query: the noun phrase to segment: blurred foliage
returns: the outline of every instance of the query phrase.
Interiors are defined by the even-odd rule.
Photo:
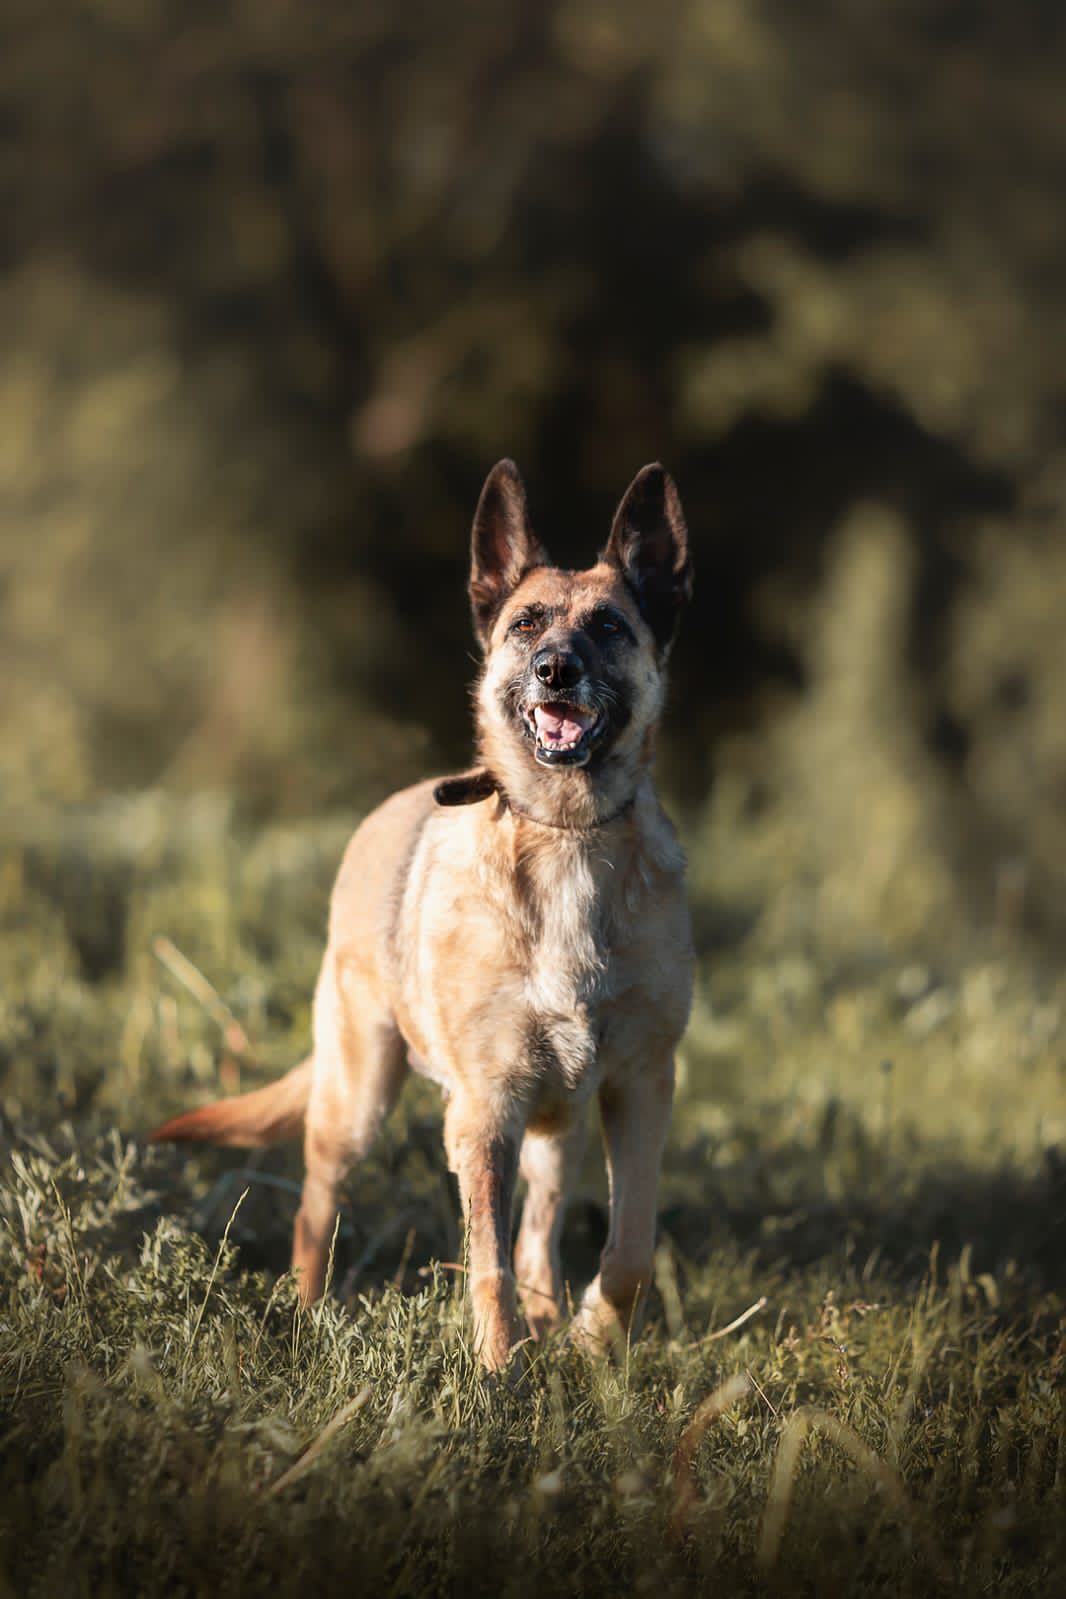
[[[737,772],[773,804],[796,806],[795,761],[771,762],[755,745],[793,712],[822,729],[809,750],[808,792],[842,785],[831,763],[851,742],[818,699],[827,595],[842,589],[855,618],[836,617],[835,673],[870,670],[887,697],[861,710],[890,795],[952,843],[928,893],[991,916],[1007,877],[1021,883],[1022,921],[1061,930],[1066,885],[1062,518],[1066,502],[1062,417],[1066,282],[1058,216],[1066,143],[1061,107],[1066,28],[1054,4],[670,0],[665,9],[575,0],[415,9],[314,0],[216,4],[67,0],[46,10],[13,0],[0,23],[0,332],[0,779],[11,806],[151,785],[230,788],[262,815],[364,804],[436,763],[464,760],[469,738],[461,684],[470,648],[462,592],[466,530],[482,474],[504,452],[522,462],[542,532],[565,560],[585,559],[605,534],[612,504],[640,463],[659,454],[678,474],[694,531],[699,578],[695,609],[676,656],[676,715],[663,754],[671,788],[696,806],[719,771]],[[835,569],[864,516],[894,519],[895,620],[875,666],[859,619],[867,603]],[[861,828],[843,827],[836,869],[854,878],[866,868]]]

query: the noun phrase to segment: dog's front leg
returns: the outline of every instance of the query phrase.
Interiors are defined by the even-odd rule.
[[[585,1116],[583,1108],[570,1126],[557,1131],[538,1132],[527,1130],[521,1146],[520,1171],[528,1186],[514,1255],[519,1292],[532,1337],[538,1340],[556,1328],[562,1319],[562,1278],[559,1243],[568,1195],[579,1171],[585,1140]]]
[[[632,1070],[622,1081],[604,1083],[599,1093],[610,1192],[609,1234],[601,1256],[599,1273],[586,1291],[572,1332],[578,1341],[604,1350],[624,1346],[626,1336],[643,1302],[653,1271],[656,1216],[656,1195],[661,1155],[668,1127],[673,1093],[674,1071],[672,1058],[662,1064]]]
[[[492,1372],[506,1367],[518,1333],[515,1280],[510,1261],[510,1235],[520,1132],[498,1109],[460,1092],[450,1102],[445,1121],[445,1140],[450,1165],[458,1180],[466,1222],[468,1283],[473,1315],[474,1349],[483,1365]]]

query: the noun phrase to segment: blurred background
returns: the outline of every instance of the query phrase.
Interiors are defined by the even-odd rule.
[[[149,788],[232,791],[254,815],[296,815],[367,804],[400,783],[468,756],[469,639],[463,590],[467,529],[482,475],[504,453],[520,460],[541,534],[564,561],[591,557],[634,470],[660,456],[677,474],[695,539],[698,593],[679,651],[663,768],[677,804],[698,811],[724,771],[739,808],[775,803],[784,785],[819,874],[836,866],[876,920],[900,870],[923,879],[911,919],[942,913],[960,895],[983,915],[1008,896],[1035,926],[1061,925],[1066,904],[1066,440],[1066,245],[1062,225],[1065,25],[1058,6],[947,0],[670,0],[662,7],[580,0],[402,7],[318,0],[11,3],[0,60],[0,508],[0,771],[6,808]],[[855,888],[872,849],[882,881]]]
[[[104,977],[130,953],[128,874],[148,846],[216,805],[235,826],[352,818],[399,784],[467,760],[473,657],[464,590],[469,522],[483,475],[501,454],[520,461],[540,534],[562,562],[587,561],[605,538],[615,502],[640,464],[661,457],[677,475],[694,538],[698,589],[678,647],[662,761],[664,785],[687,833],[704,947],[742,938],[760,918],[818,946],[929,947],[991,929],[1056,950],[1066,929],[1066,245],[1064,230],[1066,20],[1049,0],[812,0],[516,1],[397,7],[372,0],[61,0],[51,7],[7,0],[0,61],[0,803],[16,905],[29,882],[58,910],[79,976]]]

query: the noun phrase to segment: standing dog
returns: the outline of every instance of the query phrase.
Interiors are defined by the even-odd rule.
[[[624,495],[600,561],[582,573],[556,569],[531,528],[519,472],[503,460],[485,482],[473,525],[470,600],[484,663],[476,696],[480,766],[470,773],[396,793],[362,823],[348,847],[333,895],[328,944],[315,996],[313,1055],[274,1085],[179,1116],[152,1138],[260,1146],[305,1132],[306,1171],[292,1254],[305,1303],[321,1295],[340,1186],[395,1103],[409,1066],[439,1082],[446,1095],[445,1144],[464,1206],[475,1346],[486,1369],[503,1368],[519,1334],[517,1296],[536,1338],[556,1326],[561,1316],[560,1232],[566,1198],[581,1157],[588,1103],[599,1100],[610,1187],[609,1232],[597,1275],[582,1299],[574,1330],[586,1343],[603,1346],[625,1334],[652,1273],[657,1178],[672,1099],[675,1051],[690,1010],[692,956],[681,851],[653,787],[650,765],[664,698],[666,657],[692,580],[687,533],[675,484],[658,464],[644,468]],[[512,1269],[510,1245],[513,1196],[519,1172],[528,1186]]]

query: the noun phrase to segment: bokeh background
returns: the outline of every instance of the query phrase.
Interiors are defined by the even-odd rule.
[[[663,765],[669,791],[691,820],[719,795],[742,817],[778,807],[801,866],[820,878],[819,930],[857,918],[876,934],[1007,916],[1047,937],[1066,926],[1066,442],[1064,21],[1052,3],[670,0],[662,7],[577,0],[402,7],[317,0],[209,4],[9,0],[0,55],[0,780],[12,815],[139,790],[226,791],[251,815],[293,817],[362,808],[401,782],[467,758],[470,649],[463,589],[468,520],[484,473],[504,453],[521,462],[541,534],[564,561],[588,559],[633,471],[660,456],[678,476],[695,540],[698,594],[680,646]]]

